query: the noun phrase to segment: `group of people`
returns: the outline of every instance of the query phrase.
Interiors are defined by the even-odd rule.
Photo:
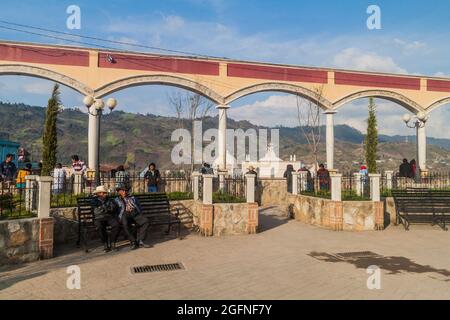
[[[414,159],[409,162],[408,161],[407,159],[403,159],[403,161],[399,168],[399,177],[408,178],[414,178],[416,177],[417,169],[417,165],[415,159]]]
[[[24,167],[18,169],[14,161],[14,154],[7,154],[4,161],[0,163],[0,182],[4,182],[9,185],[15,183],[17,189],[22,190],[26,188],[26,182],[25,177],[30,175],[35,174],[39,175],[39,172],[33,172],[31,163],[26,163]]]
[[[104,246],[104,251],[109,252],[116,249],[116,242],[121,226],[131,244],[131,249],[134,250],[143,247],[148,247],[144,242],[149,224],[149,220],[142,214],[142,210],[138,199],[129,194],[128,188],[124,185],[120,185],[116,187],[118,196],[114,198],[110,196],[108,191],[105,186],[100,186],[95,189],[94,193],[94,197],[91,203],[93,210],[95,219],[94,223],[100,234],[101,240]],[[111,233],[109,238],[107,231],[108,225],[111,229]],[[132,227],[134,224],[137,228],[136,235]]]
[[[330,172],[326,168],[324,164],[320,164],[318,169],[315,175],[318,180],[318,186],[320,190],[330,190]],[[307,176],[306,185],[306,191],[314,191],[313,175],[309,169],[305,165],[298,170],[298,172],[306,172],[306,178]],[[287,165],[286,171],[285,171],[283,176],[287,179],[288,192],[292,192],[292,183],[293,175],[291,174],[295,172],[293,165]]]

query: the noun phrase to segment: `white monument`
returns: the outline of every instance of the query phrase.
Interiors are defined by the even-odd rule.
[[[242,170],[245,174],[250,166],[254,167],[256,172],[258,173],[258,177],[265,178],[282,178],[286,169],[288,165],[292,165],[295,171],[298,171],[302,165],[301,161],[297,161],[295,155],[290,155],[290,161],[285,161],[281,159],[277,156],[275,152],[272,144],[269,144],[265,156],[256,162],[252,161],[246,161],[242,163]]]

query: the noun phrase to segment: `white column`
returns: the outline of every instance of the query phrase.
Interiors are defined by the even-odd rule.
[[[330,170],[334,170],[334,117],[335,111],[327,111],[325,112],[326,116],[326,149],[327,165],[327,169]]]
[[[193,183],[193,196],[195,201],[199,200],[199,178],[201,175],[200,173],[196,172],[195,171],[192,175]]]
[[[246,197],[247,203],[255,203],[255,183],[256,175],[252,174],[247,174],[245,175],[246,181]]]
[[[203,175],[203,204],[205,204],[209,205],[213,203],[212,195],[213,187],[213,175],[210,175],[207,174]]]
[[[292,194],[297,195],[300,193],[299,183],[299,179],[300,173],[298,172],[293,172],[292,175]]]
[[[426,142],[427,144],[426,137],[426,130],[424,125],[423,127],[421,127],[417,128],[417,162],[418,166],[422,171],[426,170]]]
[[[37,175],[29,175],[25,177],[26,184],[25,199],[25,207],[27,211],[33,212],[36,208],[36,194],[37,190],[36,185]]]
[[[79,195],[81,194],[83,190],[82,186],[83,182],[83,178],[82,174],[78,173],[74,173],[73,190],[74,195]]]
[[[52,177],[40,176],[36,178],[39,187],[38,200],[38,204],[37,208],[38,214],[38,218],[49,218],[50,216],[50,211],[51,189],[51,183],[53,179]]]
[[[312,190],[308,190],[308,172],[306,171],[301,171],[299,172],[300,178],[300,185],[298,186],[299,190],[299,192],[311,191]]]
[[[331,173],[330,175],[331,179],[331,200],[334,201],[342,201],[341,188],[342,178],[342,174]]]
[[[219,166],[219,170],[221,171],[225,171],[226,169],[226,161],[227,147],[226,143],[227,123],[227,111],[230,107],[226,105],[220,105],[216,107],[219,111],[218,135],[218,150]]]
[[[372,201],[376,202],[380,202],[380,182],[381,174],[369,174],[370,184],[370,193]]]
[[[218,172],[219,186],[219,190],[225,191],[226,187],[225,180],[227,173],[226,171],[220,171]]]
[[[99,158],[98,152],[99,148],[99,123],[100,119],[97,115],[97,110],[92,106],[89,111],[94,115],[89,114],[88,138],[88,166],[90,170],[96,170],[97,163]]]
[[[392,190],[393,186],[393,176],[394,172],[392,171],[385,171],[386,185],[386,189],[388,190]]]
[[[355,189],[355,191],[358,196],[362,196],[362,177],[363,175],[359,173],[354,173]]]

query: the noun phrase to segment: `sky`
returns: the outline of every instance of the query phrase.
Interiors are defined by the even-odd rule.
[[[450,2],[446,0],[389,1],[327,0],[318,1],[195,0],[166,0],[162,1],[114,0],[105,1],[57,0],[2,0],[1,20],[41,27],[81,35],[87,35],[169,49],[230,58],[288,64],[344,68],[365,71],[376,71],[450,77],[449,55],[450,51]],[[292,95],[271,92],[256,94],[243,98],[232,103],[229,115],[236,120],[247,120],[260,125],[274,125],[297,126],[297,98]],[[175,90],[165,86],[141,86],[127,89],[114,94],[120,103],[118,109],[133,112],[175,115],[166,98]],[[26,77],[2,76],[0,80],[0,100],[45,106],[52,85],[49,81]],[[379,129],[382,134],[413,135],[413,131],[405,126],[401,119],[406,110],[394,103],[376,99],[378,111]],[[336,124],[348,124],[360,130],[365,131],[367,114],[367,100],[358,100],[344,106],[336,116]],[[450,105],[445,105],[431,114],[427,131],[429,137],[450,138],[450,131],[447,124],[450,120]],[[0,21],[0,39],[49,43],[64,43],[59,40],[2,29]],[[66,26],[67,15],[66,10],[69,5],[78,5],[81,10],[81,30],[68,30]],[[369,16],[367,9],[369,5],[378,5],[381,10],[381,30],[368,30],[366,22]],[[82,96],[68,88],[62,88],[62,100],[66,107],[81,106]],[[123,46],[122,49],[138,49]]]

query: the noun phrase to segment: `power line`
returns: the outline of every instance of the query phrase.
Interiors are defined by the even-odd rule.
[[[209,55],[195,53],[184,51],[163,48],[145,45],[123,41],[113,40],[90,36],[84,35],[79,35],[50,29],[28,25],[10,22],[4,20],[0,20],[0,23],[16,26],[24,28],[33,29],[48,32],[59,34],[83,38],[92,40],[105,42],[135,47],[145,48],[147,49],[161,51],[186,55],[206,58],[219,59],[230,59],[225,57],[217,57]],[[17,31],[26,32],[28,31],[22,30],[15,30]],[[45,36],[45,35],[39,34]]]

